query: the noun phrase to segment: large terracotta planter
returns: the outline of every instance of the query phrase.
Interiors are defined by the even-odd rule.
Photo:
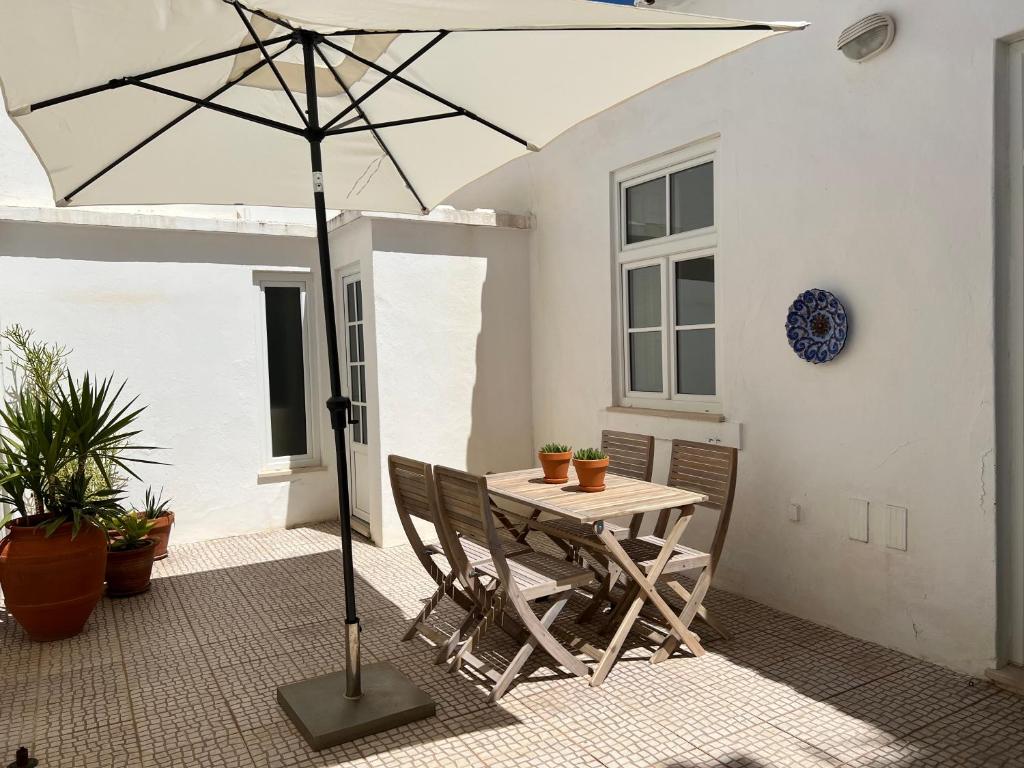
[[[113,550],[108,552],[106,567],[107,595],[114,597],[123,597],[142,593],[149,589],[154,559],[155,543],[147,538],[142,541],[141,546],[126,550]]]
[[[605,490],[605,477],[609,461],[607,457],[602,459],[590,460],[572,459],[579,483],[580,490],[587,492],[599,492]]]
[[[565,483],[568,479],[568,475],[569,467],[572,455],[571,451],[556,453],[549,453],[539,452],[538,456],[544,472],[544,482],[551,484]]]
[[[9,535],[0,542],[0,586],[3,590],[7,609],[32,640],[50,641],[73,637],[81,631],[102,594],[107,554],[107,541],[103,531],[85,524],[75,538],[71,536],[72,527],[70,523],[62,525],[50,536],[46,537],[41,527],[26,525],[20,518],[9,525]]]
[[[172,512],[158,518],[154,522],[154,526],[146,536],[154,542],[154,560],[160,560],[167,557],[168,551],[169,538],[174,521],[174,513]]]

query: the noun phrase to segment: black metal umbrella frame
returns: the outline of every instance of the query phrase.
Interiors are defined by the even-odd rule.
[[[222,0],[233,7],[253,42],[230,49],[36,102],[11,114],[16,117],[87,96],[127,87],[140,88],[190,103],[190,107],[142,140],[66,194],[57,204],[68,206],[78,194],[200,109],[207,109],[304,138],[308,141],[330,379],[330,396],[326,403],[334,435],[342,545],[346,634],[346,671],[280,687],[277,698],[309,743],[318,750],[434,714],[434,703],[390,664],[373,664],[364,670],[360,662],[360,627],[356,606],[347,456],[345,438],[352,403],[342,392],[333,287],[328,238],[321,145],[334,136],[369,132],[396,170],[423,215],[429,209],[381,135],[380,129],[455,118],[468,118],[532,151],[538,148],[529,141],[454,102],[402,76],[402,72],[452,33],[543,31],[624,31],[769,30],[769,25],[749,24],[721,27],[687,25],[652,27],[548,27],[473,29],[344,30],[324,33],[295,27],[287,21],[244,6],[239,0]],[[217,98],[264,67],[269,67],[293,106],[302,125],[294,125],[216,103]],[[152,83],[154,78],[257,50],[261,59],[202,99]],[[434,114],[373,123],[362,105],[383,87],[396,84],[414,90],[447,109]],[[339,42],[339,38],[396,33],[433,34],[430,39],[394,69],[387,69]],[[339,52],[384,76],[357,98],[324,53],[323,46]],[[349,104],[324,123],[320,122],[315,70],[318,58],[348,98]],[[302,46],[306,102],[304,111],[274,61],[295,46]],[[261,41],[246,12],[273,22],[283,33]],[[282,43],[288,44],[272,54],[267,48]]]

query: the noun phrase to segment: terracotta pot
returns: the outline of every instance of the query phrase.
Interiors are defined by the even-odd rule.
[[[154,525],[147,535],[148,538],[154,541],[154,560],[160,560],[167,557],[169,538],[174,521],[174,513],[171,512],[153,521]]]
[[[572,459],[579,482],[580,490],[587,492],[597,492],[605,490],[605,477],[609,461],[607,457],[602,459],[592,460]]]
[[[102,594],[107,548],[105,532],[85,524],[75,538],[71,536],[72,527],[70,523],[62,525],[48,538],[40,526],[26,524],[20,518],[9,526],[10,534],[0,542],[0,586],[3,590],[7,609],[34,641],[50,641],[72,637],[81,631]]]
[[[572,455],[571,451],[557,453],[549,453],[539,452],[538,456],[544,471],[544,482],[552,484],[567,482],[569,467]]]
[[[155,542],[148,538],[143,540],[142,546],[127,550],[113,550],[108,552],[106,567],[107,595],[115,597],[128,596],[142,593],[149,589],[154,559]]]

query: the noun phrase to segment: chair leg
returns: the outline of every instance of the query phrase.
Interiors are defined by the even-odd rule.
[[[641,590],[636,584],[631,583],[626,589],[620,602],[613,608],[600,632],[602,635],[607,636],[611,635],[616,627],[620,625],[623,616],[631,607],[633,603],[637,598]]]
[[[424,622],[444,596],[452,589],[452,585],[455,577],[453,573],[448,573],[444,578],[435,591],[427,601],[417,616],[411,622],[402,638],[402,641],[409,641],[419,633],[419,625]]]
[[[709,588],[711,579],[710,569],[705,568],[696,581],[693,592],[689,593],[679,582],[674,579],[668,581],[669,587],[679,595],[685,602],[684,608],[679,615],[680,621],[684,626],[689,627],[699,610]],[[679,646],[680,641],[671,631],[650,659],[650,664],[656,664],[669,658]]]
[[[461,645],[449,663],[448,672],[455,672],[460,670],[464,659],[470,653],[489,627],[504,610],[504,593],[499,593],[492,600],[483,614],[476,623],[472,632]]]
[[[502,697],[516,676],[539,643],[539,639],[531,634],[513,658],[495,685],[490,694],[489,701],[496,702]],[[544,629],[549,629],[568,601],[568,594],[552,604],[541,619],[541,623]]]
[[[616,630],[609,642],[596,669],[590,681],[591,687],[596,687],[602,684],[615,663],[624,643],[647,599],[639,588],[633,587],[628,592],[620,605],[625,607],[621,612],[621,617]]]
[[[594,595],[591,601],[577,617],[576,622],[578,624],[587,622],[600,610],[609,597],[612,589],[617,582],[621,573],[621,569],[617,564],[606,561],[606,565],[608,570],[598,590]]]
[[[716,632],[723,640],[728,640],[732,638],[731,634],[714,614],[708,611],[705,605],[701,603],[696,612],[696,617],[699,618]],[[685,602],[691,601],[691,595],[682,585],[677,582],[669,584],[679,597]]]

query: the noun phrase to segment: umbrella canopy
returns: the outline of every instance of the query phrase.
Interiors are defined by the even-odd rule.
[[[0,6],[0,81],[9,111],[47,171],[58,205],[206,203],[309,207],[308,129],[303,48],[294,29],[317,31],[314,62],[320,124],[328,130],[322,144],[326,202],[329,208],[420,213],[498,166],[549,142],[575,124],[645,89],[755,42],[803,25],[730,20],[578,0],[361,0],[253,0],[245,4],[223,0],[46,0],[42,2],[1,1]]]

